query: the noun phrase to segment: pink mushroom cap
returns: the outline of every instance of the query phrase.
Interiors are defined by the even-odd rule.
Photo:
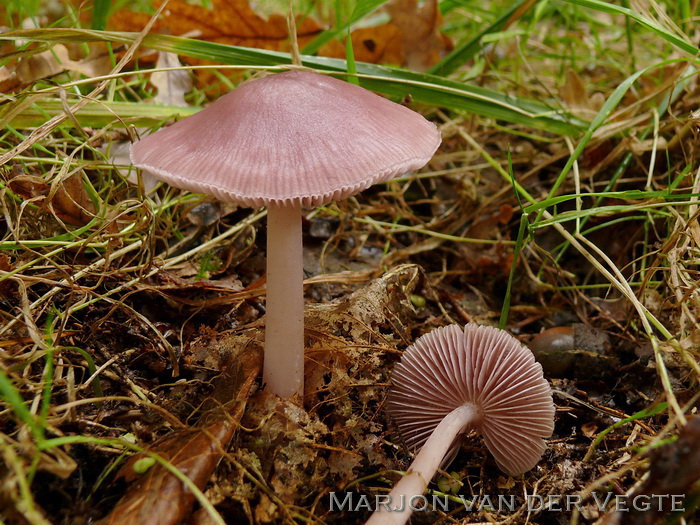
[[[300,204],[307,208],[346,198],[372,185],[419,168],[427,163],[442,141],[436,126],[417,113],[355,85],[318,73],[296,70],[251,80],[225,95],[203,110],[143,139],[132,146],[131,159],[134,165],[147,170],[170,185],[193,192],[210,194],[221,200],[235,202],[248,207],[257,207],[269,204]]]
[[[474,430],[481,435],[500,469],[510,475],[518,475],[534,467],[544,452],[546,445],[543,438],[551,436],[554,426],[554,408],[550,387],[531,351],[507,332],[491,327],[469,323],[463,329],[456,325],[439,328],[419,338],[404,353],[392,376],[393,386],[388,394],[387,410],[398,426],[402,437],[410,448],[420,449],[435,428],[445,416],[461,405],[470,404],[476,408],[477,416],[470,427],[463,431]],[[447,456],[449,462],[457,452],[459,443],[457,438]]]

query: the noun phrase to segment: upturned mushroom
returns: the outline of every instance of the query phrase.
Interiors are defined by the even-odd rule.
[[[371,525],[396,525],[406,523],[411,513],[411,497],[422,495],[439,467],[450,463],[458,451],[460,435],[473,430],[482,435],[488,449],[494,457],[499,468],[509,475],[518,475],[534,467],[546,448],[543,438],[552,435],[554,424],[554,408],[550,387],[530,350],[504,330],[469,323],[463,329],[456,325],[439,328],[417,339],[405,352],[393,371],[392,383],[387,402],[387,412],[398,426],[401,436],[408,447],[419,451],[408,471],[389,493],[386,506],[380,506],[367,523]]]
[[[267,206],[268,218],[267,243],[266,320],[263,380],[268,390],[284,398],[303,393],[304,332],[303,325],[302,209],[316,207],[351,196],[373,185],[422,167],[433,155],[441,141],[437,128],[419,114],[357,86],[315,72],[296,70],[248,81],[221,98],[205,109],[147,137],[131,146],[131,161],[172,186],[250,207]]]

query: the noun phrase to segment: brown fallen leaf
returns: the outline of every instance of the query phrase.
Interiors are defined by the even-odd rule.
[[[71,56],[71,51],[64,44],[56,44],[47,50],[39,52],[30,50],[15,58],[0,68],[0,91],[12,91],[26,86],[38,80],[69,72],[75,73],[89,78],[105,74],[111,69],[110,57],[104,45],[94,44],[90,47],[90,51],[86,57],[74,59]]]
[[[210,409],[201,419],[197,427],[177,430],[152,447],[151,451],[161,456],[186,475],[200,490],[205,487],[230,442],[242,416],[255,380],[260,372],[262,360],[261,347],[240,349],[228,356],[228,366],[217,380],[212,398],[203,406]],[[115,525],[140,523],[152,525],[181,524],[191,513],[195,499],[194,494],[183,485],[180,480],[159,464],[154,465],[141,475],[134,470],[135,463],[144,456],[136,455],[126,464],[117,477],[131,483],[130,487],[108,516],[97,522],[100,525]]]
[[[181,0],[171,0],[153,27],[153,32],[181,36],[185,35],[210,42],[266,49],[289,48],[286,16],[272,14],[267,20],[256,13],[246,0],[213,0],[211,9]],[[112,15],[110,22],[116,30],[141,30],[150,19],[150,14],[121,10]],[[320,31],[320,27],[311,19],[306,17],[297,29],[300,40],[312,38]],[[159,7],[162,2],[157,2],[153,7]]]
[[[161,104],[175,106],[186,106],[185,95],[192,87],[192,80],[189,73],[183,70],[174,70],[172,71],[156,71],[152,73],[150,81],[157,88],[158,92],[156,96],[153,100],[153,104]],[[178,56],[173,53],[163,52],[159,52],[156,64],[156,68],[176,68],[181,66]]]
[[[428,0],[420,6],[416,0],[395,0],[386,5],[385,9],[391,17],[390,22],[379,26],[359,28],[351,33],[354,54],[357,61],[397,65],[418,71],[424,71],[439,61],[441,57],[452,49],[452,41],[440,31],[442,20],[436,0]],[[331,41],[319,51],[319,55],[345,58],[345,44],[338,41]]]
[[[38,79],[50,77],[64,71],[63,67],[59,62],[59,60],[52,50],[47,50],[30,56],[19,61],[16,67],[16,72],[21,83],[28,84]],[[62,46],[56,46],[59,53],[61,48],[66,49]]]
[[[440,29],[442,22],[437,0],[428,0],[419,6],[417,0],[395,0],[387,5],[387,10],[392,18],[392,23],[400,29],[402,36],[404,59],[403,66],[413,70],[423,71],[439,61],[441,56],[452,49],[451,39],[441,33]]]
[[[338,301],[308,305],[304,314],[308,346],[306,355],[304,408],[260,390],[248,399],[241,425],[238,455],[244,451],[261,483],[252,498],[248,492],[241,493],[230,479],[209,489],[221,501],[243,501],[244,512],[251,522],[277,523],[294,519],[288,510],[309,503],[314,494],[343,488],[370,464],[377,470],[398,468],[396,461],[385,454],[383,441],[384,428],[377,404],[388,380],[387,354],[394,353],[400,341],[409,339],[408,324],[417,314],[409,296],[418,293],[430,297],[425,275],[418,266],[402,264]],[[98,523],[102,525],[133,523],[163,524],[189,521],[192,497],[174,477],[155,464],[141,477],[133,471],[134,457],[119,476],[133,481],[133,485],[111,514]],[[228,434],[218,413],[214,411],[199,428],[177,431],[165,442],[151,449],[169,458],[176,467],[197,473],[197,486],[204,486],[218,459],[216,451],[223,447]],[[202,334],[196,342],[187,346],[185,359],[190,367],[220,368],[222,360],[242,370],[236,376],[254,377],[259,370],[259,360],[249,365],[242,362],[251,350],[260,351],[262,335],[260,324],[232,338],[222,339],[211,332]],[[218,402],[228,399],[246,400],[246,382],[223,377],[217,383],[214,395]],[[196,523],[210,523],[200,512]],[[237,421],[242,405],[230,420]],[[231,358],[236,349],[241,357]]]
[[[7,93],[12,91],[18,88],[21,84],[21,82],[17,75],[15,67],[2,66],[0,69],[0,92]]]
[[[51,188],[48,197],[50,205],[53,210],[59,218],[73,225],[80,226],[88,223],[94,216],[95,212],[95,208],[83,184],[81,173],[76,173],[67,178],[57,186]]]
[[[390,22],[379,26],[359,28],[351,32],[351,38],[355,60],[362,62],[400,65],[404,63],[403,40],[400,28]],[[333,40],[324,45],[319,51],[318,55],[339,58],[346,58],[345,43],[337,40]]]
[[[25,173],[18,167],[13,167],[12,177],[9,183],[10,189],[18,195],[44,208],[52,211],[58,219],[74,226],[82,226],[86,224],[94,217],[95,208],[83,184],[81,173],[76,173],[53,185],[46,183],[42,178]]]
[[[385,8],[392,18],[390,22],[379,26],[359,28],[353,31],[351,35],[356,61],[399,65],[420,71],[428,69],[452,48],[451,40],[440,31],[441,19],[436,0],[429,0],[420,6],[416,0],[394,0]],[[290,49],[286,16],[277,14],[264,18],[254,11],[247,0],[214,0],[211,9],[188,3],[184,0],[171,0],[152,30],[157,33],[185,36],[218,43],[279,51],[286,51]],[[110,22],[115,30],[128,31],[140,31],[151,17],[146,14],[123,10],[112,15]],[[297,38],[301,48],[321,32],[322,27],[309,16],[297,17]],[[335,40],[323,46],[318,54],[322,56],[345,58],[345,43]],[[197,70],[195,74],[199,85],[206,87],[216,83],[213,74],[205,70]],[[196,65],[208,63],[202,60],[184,57],[188,64]]]
[[[575,115],[585,120],[592,120],[602,106],[605,100],[601,93],[597,92],[593,93],[589,96],[588,91],[581,77],[573,70],[566,71],[566,79],[564,85],[560,87],[559,94],[569,110]]]
[[[211,9],[189,3],[184,0],[170,0],[161,16],[154,25],[152,32],[156,33],[190,37],[210,42],[278,51],[288,51],[290,47],[286,15],[273,14],[266,19],[255,12],[246,0],[213,0]],[[150,18],[150,14],[121,10],[114,13],[110,18],[111,28],[120,31],[141,31]],[[321,26],[310,17],[297,17],[297,37],[301,48],[322,31]],[[216,78],[210,71],[198,69],[195,73],[199,85],[206,87],[216,83]],[[210,62],[198,59],[182,57],[188,64],[195,65],[205,64]],[[162,4],[158,1],[154,7],[158,7]]]

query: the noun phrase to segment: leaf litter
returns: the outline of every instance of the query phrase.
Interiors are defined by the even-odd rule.
[[[198,488],[203,489],[223,456],[238,426],[254,383],[261,370],[261,352],[235,345],[227,346],[232,342],[226,341],[220,351],[220,374],[214,383],[211,397],[204,400],[201,409],[204,413],[199,420],[197,426],[174,430],[152,446],[150,451],[165,459],[175,468],[186,474]],[[179,524],[190,515],[196,497],[179,479],[161,465],[150,465],[144,473],[138,466],[145,458],[137,455],[131,458],[116,477],[116,481],[123,480],[130,485],[127,492],[114,507],[108,516],[96,522],[103,525],[111,525],[133,523]],[[212,345],[208,349],[211,353],[219,350]]]
[[[1,368],[51,437],[87,436],[95,441],[40,449],[29,425],[5,405],[1,413],[0,516],[9,523],[119,522],[135,514],[154,512],[168,522],[210,523],[213,517],[166,467],[142,455],[125,456],[125,446],[100,444],[100,438],[135,440],[189,476],[228,522],[362,523],[369,512],[347,514],[330,509],[328,493],[385,494],[411,458],[381,410],[392,366],[408,343],[437,325],[473,321],[495,324],[513,256],[519,206],[500,174],[468,141],[469,132],[493,158],[511,157],[516,179],[534,196],[546,195],[571,150],[560,137],[517,137],[471,117],[430,110],[445,134],[445,145],[426,173],[370,190],[355,200],[314,212],[307,220],[307,360],[304,408],[267,395],[254,384],[264,320],[262,289],[264,232],[256,215],[162,188],[148,188],[152,200],[144,199],[143,189],[96,166],[105,158],[93,147],[125,134],[83,130],[93,142],[57,130],[38,145],[68,161],[69,170],[46,169],[41,148],[3,168],[3,209],[8,235],[0,257],[2,314]],[[544,348],[557,367],[549,369],[557,406],[557,428],[541,465],[518,480],[501,475],[474,435],[434,490],[473,496],[582,495],[581,510],[565,514],[546,508],[532,515],[524,505],[505,512],[491,508],[468,512],[456,501],[450,512],[426,512],[418,520],[558,523],[569,519],[584,523],[639,523],[664,517],[599,508],[595,496],[684,492],[697,499],[697,415],[683,429],[663,401],[658,355],[678,401],[690,415],[696,410],[698,338],[695,263],[698,242],[697,205],[692,203],[647,220],[647,229],[620,220],[611,236],[604,227],[612,209],[591,213],[589,238],[608,254],[628,281],[641,280],[639,301],[677,337],[680,344],[662,343],[660,354],[640,329],[630,302],[606,285],[580,253],[560,249],[560,232],[537,224],[518,264],[508,328],[527,343],[544,329],[563,328],[575,332],[570,346]],[[686,192],[697,193],[697,80],[682,85],[682,65],[640,78],[640,91],[629,91],[620,110],[580,157],[581,181],[592,190],[662,188],[672,178]],[[386,25],[355,29],[350,37],[362,60],[400,64],[432,64],[451,47],[440,35],[435,3],[396,2],[416,25],[402,26],[396,15]],[[5,63],[0,82],[15,92],[33,82],[105,73],[104,48],[69,46],[50,55],[38,47]],[[558,85],[534,70],[518,88],[559,94],[563,106],[586,120],[600,108],[599,88],[617,77],[601,66],[566,73]],[[156,29],[181,35],[204,27],[207,9],[173,1]],[[170,72],[159,79],[155,72],[141,96],[188,103],[192,95],[183,75],[175,81]],[[636,133],[649,118],[647,102],[664,97],[675,84],[686,89],[673,103],[674,118],[660,117],[657,140]],[[269,20],[256,15],[244,1],[223,3],[264,32]],[[430,48],[408,53],[401,40],[409,32],[433,35]],[[603,197],[598,204],[644,206],[654,199]],[[216,22],[211,33],[198,35],[212,40],[244,37]],[[632,154],[631,169],[612,184],[613,171]],[[300,38],[306,43],[323,28],[309,21]],[[286,50],[285,36],[274,37],[260,47]],[[170,59],[152,52],[139,56],[140,64]],[[50,391],[49,410],[41,416],[47,382]],[[575,180],[564,181],[562,194],[575,192]],[[216,240],[236,228],[232,244]],[[564,201],[558,210],[569,214],[577,207]],[[107,394],[94,401],[97,382]],[[649,156],[664,153],[666,167]],[[56,367],[50,375],[46,366],[50,354]],[[632,206],[617,218],[635,217]],[[498,85],[497,74],[483,78]]]

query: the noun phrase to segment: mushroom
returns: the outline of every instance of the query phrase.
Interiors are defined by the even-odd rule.
[[[505,331],[496,328],[469,323],[462,329],[458,324],[439,328],[419,338],[407,348],[393,372],[391,388],[387,400],[387,413],[397,424],[401,435],[408,447],[420,449],[409,470],[389,493],[387,508],[380,505],[367,524],[404,524],[410,515],[412,497],[422,496],[438,468],[449,464],[458,451],[460,435],[472,430],[482,435],[499,468],[509,475],[518,475],[534,467],[547,447],[543,439],[553,433],[554,408],[550,387],[530,350]]]
[[[302,210],[349,197],[373,185],[422,167],[433,155],[441,141],[437,128],[419,114],[355,85],[310,71],[295,70],[249,81],[219,99],[205,109],[147,137],[131,146],[131,161],[172,186],[250,207],[267,206],[268,220],[267,240],[266,323],[263,380],[268,390],[284,398],[303,393],[303,367],[304,345],[303,318]]]

